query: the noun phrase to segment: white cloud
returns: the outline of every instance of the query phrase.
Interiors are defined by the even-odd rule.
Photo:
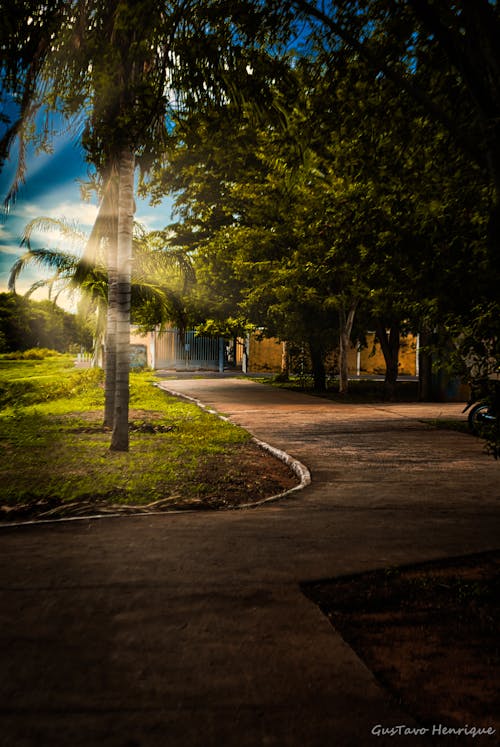
[[[157,230],[162,229],[171,222],[172,218],[171,214],[172,210],[172,199],[166,196],[159,205],[153,206],[149,205],[148,200],[137,199],[137,211],[135,217],[136,220],[145,226],[146,230]]]
[[[63,220],[74,226],[77,231],[88,235],[95,221],[97,214],[97,206],[87,203],[68,200],[59,201],[52,199],[50,206],[41,202],[25,202],[16,209],[14,219],[20,234],[28,222],[37,218],[45,217],[57,220]],[[47,230],[37,230],[33,232],[32,238],[37,245],[78,253],[83,248],[81,243],[77,240],[73,242],[63,237],[56,227],[52,227]],[[20,250],[19,245],[20,236],[16,241],[12,235],[12,242],[7,246],[2,246],[5,242],[4,236],[0,235],[0,245],[3,250],[19,254]]]
[[[35,203],[31,202],[22,204],[16,211],[16,215],[26,222],[38,217],[49,217],[55,219],[64,219],[68,221],[73,222],[83,229],[92,227],[95,221],[97,214],[97,206],[89,203],[66,200],[58,202],[51,198],[51,206],[47,205],[47,200],[42,203]]]
[[[147,215],[138,211],[136,215],[134,216],[134,220],[140,224],[147,231],[157,230],[159,228],[158,223],[158,219],[153,215]]]
[[[0,251],[4,253],[11,254],[19,254],[19,238],[4,224],[0,224]]]
[[[64,201],[48,212],[49,217],[58,218],[63,217],[68,220],[74,221],[79,225],[83,227],[92,227],[95,221],[97,215],[98,209],[96,205],[83,202],[76,202]]]

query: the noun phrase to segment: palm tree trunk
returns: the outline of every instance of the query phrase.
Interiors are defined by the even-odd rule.
[[[118,227],[117,249],[116,318],[116,362],[113,430],[110,449],[114,451],[129,451],[128,414],[129,407],[130,329],[131,275],[134,203],[134,177],[135,161],[132,149],[124,149],[120,155],[119,164]]]
[[[106,227],[106,255],[108,278],[108,291],[105,328],[105,356],[104,360],[105,380],[104,427],[113,428],[114,420],[116,372],[116,342],[117,288],[118,281],[117,272],[117,249],[118,177],[116,164],[110,170],[107,183],[105,188],[101,207],[103,222]]]
[[[112,240],[108,247],[108,256],[107,260],[108,268],[108,302],[106,316],[105,357],[104,365],[105,375],[105,385],[104,424],[105,427],[113,428],[114,420],[115,398],[116,368],[116,332],[117,310],[117,244],[116,240]]]

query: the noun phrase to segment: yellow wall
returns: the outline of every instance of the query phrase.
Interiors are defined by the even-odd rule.
[[[367,347],[361,350],[360,357],[360,374],[384,374],[386,367],[382,351],[378,343],[374,346],[375,333],[368,333],[367,338]],[[416,357],[417,339],[412,334],[401,338],[399,356],[399,374],[416,376]],[[356,373],[356,367],[355,363],[351,373]]]
[[[259,339],[251,335],[248,342],[249,372],[270,372],[277,373],[281,372],[283,344],[275,338],[267,338]],[[382,352],[378,343],[374,348],[374,333],[368,333],[367,338],[367,347],[360,351],[360,374],[385,374],[385,364]],[[401,339],[399,372],[403,375],[416,375],[416,352],[417,340],[415,336],[409,335]],[[138,335],[132,329],[130,340],[131,344],[143,344],[147,345],[148,364],[152,365],[151,355],[152,335]],[[348,363],[350,375],[357,375],[357,351],[353,346],[348,353]],[[326,366],[333,367],[336,363],[337,355],[333,353]],[[241,345],[237,345],[238,358],[241,358]]]
[[[251,335],[248,346],[249,358],[249,372],[270,372],[279,373],[281,369],[282,357],[282,344],[274,338],[264,338],[260,340]],[[374,345],[374,333],[368,333],[367,338],[367,347],[360,351],[360,374],[385,374],[385,361],[379,344]],[[416,354],[417,340],[412,334],[402,338],[401,343],[399,361],[399,372],[403,375],[416,375]],[[356,347],[351,347],[348,356],[349,375],[356,375],[358,358]],[[334,352],[327,362],[327,367],[335,367],[338,357]]]
[[[282,343],[274,338],[268,338],[258,339],[254,336],[250,336],[248,343],[249,371],[254,372],[273,372],[278,373],[281,371],[282,357]]]

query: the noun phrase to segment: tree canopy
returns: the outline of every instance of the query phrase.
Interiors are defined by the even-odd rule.
[[[491,319],[500,272],[500,182],[498,4],[487,0],[466,0],[452,4],[439,0],[313,0],[159,3],[93,0],[47,5],[28,1],[3,31],[1,75],[6,93],[18,106],[2,142],[1,156],[40,106],[80,117],[87,156],[98,170],[101,186],[101,207],[95,233],[107,248],[109,287],[108,347],[110,361],[119,349],[119,368],[109,367],[116,384],[126,408],[126,342],[130,313],[130,272],[135,163],[143,170],[142,188],[155,199],[169,191],[176,197],[179,222],[171,227],[173,244],[194,261],[199,282],[183,305],[184,316],[235,330],[253,324],[281,338],[308,344],[320,386],[327,352],[337,345],[344,352],[352,331],[358,337],[369,325],[377,330],[387,363],[389,386],[397,373],[397,347],[400,331],[426,332],[445,326],[473,324],[479,308],[483,319]]]
[[[63,352],[77,347],[87,351],[91,349],[92,343],[92,330],[78,317],[65,311],[50,301],[35,301],[10,293],[0,293],[0,353],[23,351],[36,347],[47,348]]]
[[[485,280],[484,268],[490,264],[486,238],[490,194],[479,167],[467,158],[440,124],[425,116],[410,96],[394,97],[392,81],[373,77],[370,67],[356,55],[340,55],[333,70],[328,56],[317,55],[313,60],[290,63],[286,88],[275,82],[275,106],[283,117],[255,120],[253,115],[223,104],[195,114],[175,129],[163,168],[156,171],[152,186],[154,194],[170,191],[177,196],[178,223],[174,225],[175,239],[192,255],[201,285],[200,300],[205,299],[205,313],[218,318],[222,326],[224,315],[249,322],[282,339],[308,344],[317,366],[317,385],[324,379],[324,356],[334,347],[347,345],[355,311],[364,315],[364,324],[377,329],[383,347],[405,330],[417,332],[441,323],[449,315],[467,312],[472,298],[488,297],[495,286]],[[386,348],[386,361],[394,363],[392,386],[397,375],[397,351]]]

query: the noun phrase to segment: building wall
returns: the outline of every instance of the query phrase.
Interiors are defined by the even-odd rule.
[[[263,372],[270,372],[277,373],[281,372],[283,344],[278,340],[274,338],[264,338],[260,339],[251,334],[247,343],[248,351],[248,361],[249,371],[253,373]]]
[[[253,335],[247,340],[248,358],[248,371],[254,373],[277,373],[281,372],[283,344],[275,338],[264,338],[260,339]],[[360,375],[385,374],[385,364],[382,352],[379,344],[374,344],[375,334],[370,332],[367,336],[367,347],[358,352],[355,347],[351,347],[348,355],[349,375],[357,375],[359,366]],[[401,339],[400,358],[399,370],[401,375],[408,375],[415,376],[417,372],[417,338],[411,334]],[[155,355],[155,346],[159,355],[161,351],[162,341],[161,336],[155,341],[154,332],[141,335],[131,328],[130,345],[146,345],[147,351],[147,363],[149,367],[154,368],[156,364]],[[328,363],[328,367],[332,368],[336,367],[336,357],[334,353]],[[237,345],[237,364],[241,364],[241,353],[242,345]]]
[[[147,366],[154,369],[154,337],[153,333],[148,333],[144,335],[138,333],[134,327],[131,327],[130,338],[130,343],[132,346],[141,345],[145,345],[147,354]]]
[[[375,337],[375,333],[368,333],[367,338],[367,347],[360,351],[360,374],[384,374],[386,366],[380,344],[374,343]],[[402,375],[408,375],[415,376],[417,373],[417,336],[409,335],[401,338],[400,344],[399,361],[399,373]],[[356,372],[355,367],[352,373]]]
[[[259,339],[254,336],[250,336],[248,344],[249,360],[249,372],[266,372],[279,373],[282,365],[282,343],[274,338],[267,338]],[[357,375],[359,365],[359,373],[363,375],[385,374],[385,362],[379,343],[375,344],[375,334],[370,332],[367,336],[367,347],[358,352],[353,345],[348,354],[348,366],[350,375]],[[417,338],[411,334],[401,339],[399,371],[401,375],[410,375],[415,376],[417,372]],[[338,356],[335,352],[327,360],[327,368],[336,369]]]

